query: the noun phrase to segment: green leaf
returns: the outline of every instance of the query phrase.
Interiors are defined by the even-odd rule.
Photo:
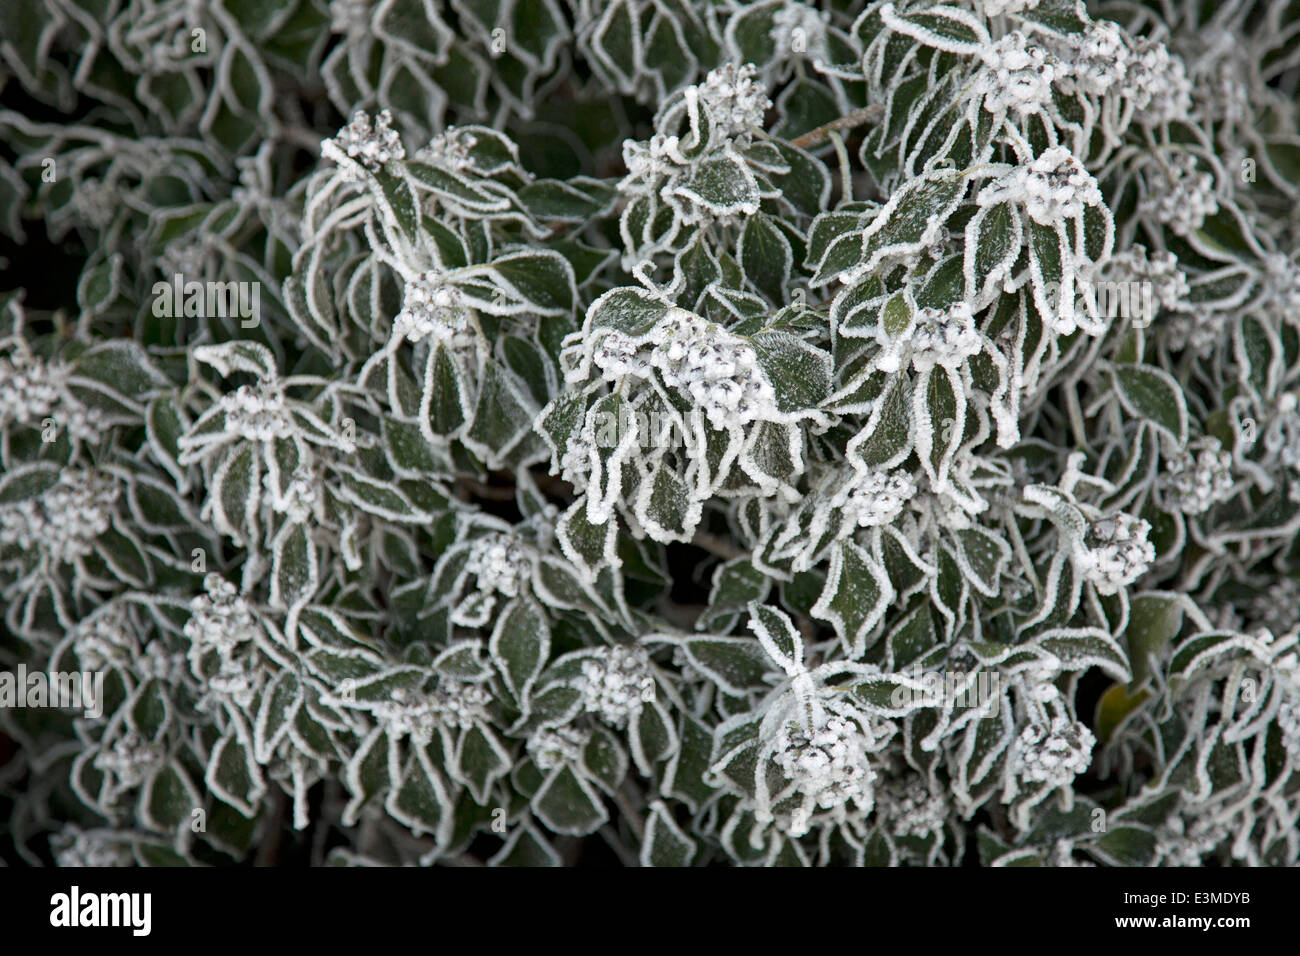
[[[689,866],[696,852],[696,844],[678,827],[662,801],[654,801],[646,821],[644,836],[640,853],[640,865],[648,867],[684,867]]]
[[[531,805],[538,819],[552,831],[562,835],[581,836],[594,832],[606,822],[608,816],[596,791],[568,765],[564,764],[553,770],[532,800]]]
[[[1130,413],[1141,416],[1154,425],[1180,445],[1186,444],[1188,435],[1188,413],[1182,389],[1169,373],[1154,367],[1120,363],[1112,368],[1117,394],[1121,402]]]

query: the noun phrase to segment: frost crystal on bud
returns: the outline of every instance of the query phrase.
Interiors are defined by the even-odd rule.
[[[697,87],[700,101],[719,130],[727,137],[740,137],[762,127],[764,115],[772,104],[762,86],[755,81],[756,69],[751,63],[740,66],[727,64],[710,72],[703,83]]]
[[[0,544],[13,544],[24,550],[37,550],[57,562],[72,562],[91,553],[95,539],[110,528],[114,506],[121,491],[110,475],[91,470],[64,469],[53,486],[40,495],[0,507]]]
[[[1214,176],[1209,172],[1200,172],[1196,155],[1183,150],[1158,157],[1148,167],[1150,174],[1147,179],[1149,191],[1139,205],[1138,212],[1151,215],[1180,235],[1186,236],[1201,228],[1206,217],[1216,214],[1220,206],[1215,190]]]
[[[1157,41],[1142,40],[1137,43],[1127,73],[1124,91],[1132,100],[1142,119],[1152,123],[1165,123],[1188,116],[1192,110],[1191,87],[1183,60],[1169,51],[1164,44]]]
[[[1231,832],[1225,824],[1203,819],[1193,820],[1190,825],[1180,815],[1172,817],[1157,832],[1157,848],[1161,865],[1181,867],[1202,867],[1206,857],[1231,836]]]
[[[869,527],[889,524],[893,522],[916,492],[917,486],[911,475],[901,470],[888,473],[877,469],[858,473],[848,486],[837,491],[831,500],[831,507],[842,510],[845,525],[849,527]]]
[[[985,14],[990,18],[1006,14],[1017,14],[1037,7],[1041,0],[978,0],[978,4]]]
[[[306,469],[298,468],[294,473],[284,491],[282,496],[270,472],[264,477],[263,482],[273,509],[276,513],[285,515],[290,522],[299,523],[307,521],[313,514],[321,503],[317,481]]]
[[[775,393],[758,366],[757,355],[751,347],[719,327],[682,310],[676,310],[658,324],[652,334],[654,342],[658,343],[651,355],[651,361],[661,372],[666,383],[689,394],[702,409],[714,427],[723,428],[733,423],[743,424],[775,414]]]
[[[1223,450],[1220,441],[1212,436],[1193,443],[1167,462],[1163,485],[1164,496],[1180,511],[1192,515],[1204,513],[1214,504],[1225,499],[1230,493],[1233,486],[1231,454]]]
[[[1050,102],[1052,84],[1059,69],[1049,58],[1048,52],[1039,46],[1030,43],[1023,33],[1017,31],[1003,37],[994,44],[982,50],[980,55],[987,70],[982,83],[985,108],[995,113],[1005,110],[1013,110],[1022,115],[1033,112]]]
[[[1095,178],[1085,169],[1070,150],[1060,145],[1047,150],[1027,165],[1016,167],[1009,175],[1008,189],[1012,196],[1023,203],[1029,215],[1039,224],[1051,226],[1063,219],[1076,217],[1082,213],[1084,207],[1099,205],[1103,200]]]
[[[497,534],[475,541],[465,568],[477,576],[479,590],[483,592],[497,592],[510,597],[517,596],[523,583],[528,579],[532,569],[532,562],[526,549],[513,537],[503,534]]]
[[[448,727],[466,729],[487,719],[487,708],[492,700],[491,691],[480,685],[467,683],[443,677],[429,700],[439,720]]]
[[[776,11],[772,18],[772,26],[768,34],[777,48],[774,59],[783,60],[803,56],[812,59],[825,55],[827,40],[827,25],[829,18],[827,13],[798,2],[790,2]],[[802,49],[797,49],[796,38],[801,38]]]
[[[825,715],[810,726],[799,719],[788,721],[778,733],[774,760],[804,799],[803,813],[798,813],[791,833],[796,835],[807,830],[808,815],[816,808],[834,810],[851,807],[864,815],[870,812],[874,803],[873,782],[876,776],[867,759],[868,739],[856,723],[841,716]]]
[[[1155,298],[1164,309],[1174,311],[1187,308],[1187,299],[1190,289],[1186,276],[1174,254],[1166,251],[1151,253],[1142,244],[1135,244],[1126,251],[1112,256],[1106,261],[1105,271],[1110,281],[1131,282],[1150,282]]]
[[[358,110],[333,139],[327,139],[322,142],[322,155],[335,159],[342,154],[362,165],[372,172],[378,172],[388,163],[405,159],[405,151],[398,133],[391,128],[392,117],[388,110],[381,111],[375,118],[373,128],[371,118],[367,112]]]
[[[58,361],[50,361],[20,351],[12,357],[0,357],[0,429],[13,425],[41,425],[50,417],[74,438],[84,441],[98,438],[104,431],[103,414],[99,409],[85,406],[71,395],[66,386],[69,370],[67,365]]]
[[[265,442],[294,435],[296,429],[288,410],[282,390],[278,384],[264,382],[256,385],[244,385],[221,398],[220,404],[226,413],[226,428],[246,440]]]
[[[428,144],[417,151],[414,158],[418,161],[453,172],[462,172],[473,167],[473,161],[469,153],[477,143],[477,138],[471,131],[450,127],[432,138]]]
[[[915,370],[921,372],[931,369],[937,364],[949,368],[959,368],[965,360],[980,350],[980,340],[974,324],[971,308],[966,302],[957,302],[945,312],[934,308],[919,309],[910,340],[912,363]]]
[[[941,833],[950,813],[948,802],[942,793],[933,793],[923,782],[912,780],[900,786],[896,785],[888,788],[884,804],[885,816],[890,821],[893,835],[903,837],[925,837],[933,833]]]
[[[106,776],[105,786],[107,803],[114,803],[120,794],[140,786],[154,769],[161,765],[165,757],[165,750],[161,744],[146,740],[133,730],[114,740],[110,748],[101,750],[93,760],[94,766]]]
[[[1281,319],[1295,321],[1295,317],[1300,314],[1300,265],[1293,258],[1281,253],[1273,253],[1264,258],[1264,295],[1274,306]]]
[[[81,666],[88,671],[100,670],[108,666],[126,664],[137,650],[133,629],[121,604],[116,602],[97,609],[78,623],[71,632],[73,650]]]
[[[1130,51],[1124,35],[1118,25],[1111,21],[1099,21],[1090,25],[1083,34],[1067,34],[1057,50],[1063,61],[1061,71],[1063,78],[1087,94],[1100,96],[1119,86],[1127,76]]]
[[[639,344],[627,335],[616,330],[609,330],[604,333],[592,354],[592,358],[608,380],[629,376],[640,378],[648,378],[651,373],[651,364],[641,352]]]
[[[1075,559],[1079,569],[1096,587],[1100,594],[1111,594],[1131,584],[1146,571],[1155,558],[1155,547],[1146,539],[1151,528],[1146,520],[1121,512],[1093,522],[1087,531],[1081,554]]]
[[[468,328],[468,315],[462,293],[454,287],[443,283],[443,274],[437,270],[427,270],[405,284],[402,309],[394,319],[393,336],[404,337],[413,343],[429,337],[435,342],[447,341]]]
[[[584,709],[597,715],[612,726],[621,727],[640,710],[643,704],[654,699],[655,691],[654,680],[650,672],[648,653],[641,647],[620,645],[598,650],[595,655],[581,661],[581,674],[576,681],[576,686],[582,697]]]
[[[1026,783],[1054,788],[1069,785],[1075,776],[1085,771],[1090,763],[1095,737],[1084,724],[1058,716],[1052,720],[1050,727],[1038,722],[1027,725],[1013,744],[1010,756],[1010,770],[1019,779]]]
[[[539,769],[546,771],[565,764],[578,762],[591,737],[591,730],[571,725],[564,725],[554,728],[542,728],[528,737],[525,743],[525,749]]]
[[[183,632],[199,652],[214,649],[227,657],[241,644],[253,640],[260,626],[253,608],[239,593],[234,585],[214,572],[204,578],[205,594],[194,598],[190,604],[191,617],[183,627]]]
[[[52,837],[50,841],[57,865],[61,867],[125,867],[135,865],[135,861],[127,845],[106,835],[101,831],[83,831],[74,825],[69,824]]]

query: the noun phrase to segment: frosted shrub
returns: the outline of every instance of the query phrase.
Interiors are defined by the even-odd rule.
[[[0,79],[40,111],[0,110],[0,225],[12,266],[0,309],[0,671],[89,669],[105,676],[102,714],[0,703],[0,842],[27,863],[231,865],[278,846],[280,864],[703,865],[1296,865],[1300,852],[1300,244],[1295,5],[1263,0],[1213,5],[1001,0],[422,3],[265,0],[255,24],[179,1],[71,18],[66,0],[11,0],[0,35]],[[44,285],[31,265],[57,245],[81,272]]]

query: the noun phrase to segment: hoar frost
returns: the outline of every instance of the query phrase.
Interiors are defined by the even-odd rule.
[[[1085,206],[1097,206],[1103,201],[1095,178],[1080,164],[1076,156],[1066,147],[1056,146],[1045,151],[1028,164],[1014,168],[1007,177],[1001,191],[1010,198],[1023,204],[1030,217],[1040,225],[1051,226],[1063,219],[1075,218],[1081,214]]]
[[[1011,770],[1017,778],[1031,785],[1043,785],[1050,789],[1069,785],[1075,776],[1084,772],[1090,764],[1095,737],[1083,723],[1058,716],[1052,720],[1050,726],[1039,722],[1030,723],[1023,729],[1013,745],[1011,753]]]
[[[355,111],[349,123],[339,131],[336,137],[322,142],[322,154],[329,158],[336,159],[342,155],[360,164],[372,172],[377,172],[390,163],[404,159],[406,154],[399,135],[391,126],[392,116],[388,110],[383,110],[374,118],[373,126],[369,114],[364,111]]]
[[[1029,42],[1025,35],[1017,31],[1007,35],[981,52],[981,57],[988,71],[983,87],[985,108],[994,113],[1009,109],[1023,115],[1040,109],[1051,101],[1052,85],[1058,71],[1047,50]]]
[[[1202,514],[1214,504],[1228,497],[1233,486],[1231,453],[1222,450],[1220,440],[1210,437],[1194,443],[1167,462],[1164,483],[1165,493],[1176,507],[1185,514]]]
[[[436,342],[447,341],[468,328],[468,314],[463,295],[458,289],[443,282],[442,273],[437,270],[429,270],[406,282],[402,308],[394,321],[394,335],[415,342],[428,338]]]
[[[575,685],[580,694],[584,710],[595,714],[602,720],[615,727],[621,727],[648,702],[655,699],[654,681],[649,669],[649,658],[644,648],[619,645],[599,650],[591,657],[581,661],[581,673]]]
[[[1147,539],[1151,525],[1145,520],[1121,512],[1095,520],[1089,527],[1081,552],[1076,559],[1076,564],[1087,579],[1092,581],[1100,594],[1111,594],[1137,580],[1155,559],[1155,548]]]
[[[808,723],[798,719],[789,721],[781,728],[775,743],[774,760],[803,797],[803,805],[795,814],[792,830],[796,835],[806,831],[810,815],[817,810],[843,811],[851,807],[855,813],[870,813],[874,803],[873,782],[876,776],[867,759],[868,739],[856,722],[844,717],[826,714],[819,720],[811,717]]]

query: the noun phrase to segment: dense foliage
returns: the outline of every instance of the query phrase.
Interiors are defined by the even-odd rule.
[[[0,221],[11,263],[0,302],[0,669],[105,674],[102,714],[38,705],[0,707],[0,845],[8,859],[62,864],[409,863],[732,865],[1295,865],[1300,857],[1300,134],[1300,2],[1250,0],[1214,4],[984,0],[849,2],[633,0],[8,0],[0,37]],[[44,282],[26,268],[44,255],[80,270]]]

